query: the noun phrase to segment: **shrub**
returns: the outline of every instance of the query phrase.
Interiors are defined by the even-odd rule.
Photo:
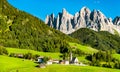
[[[6,54],[7,55],[8,55],[8,51],[6,50],[7,49],[1,46],[0,47],[0,55]]]
[[[35,54],[34,56],[33,54],[33,58],[36,62],[37,60],[37,58],[41,56],[37,54]]]
[[[50,59],[48,57],[44,57],[43,60],[44,64],[45,63]]]
[[[26,59],[32,59],[33,57],[32,53],[27,53],[26,55],[25,53],[23,57]]]
[[[9,56],[11,57],[15,57],[15,53],[10,53]]]

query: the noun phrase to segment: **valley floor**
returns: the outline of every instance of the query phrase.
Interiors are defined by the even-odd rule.
[[[6,56],[0,55],[0,72],[119,72],[120,70],[118,69],[113,69],[100,67],[86,66],[79,66],[69,65],[65,65],[55,64],[46,66],[46,68],[39,68],[35,67],[37,64],[30,60],[24,60],[19,58],[15,58]]]

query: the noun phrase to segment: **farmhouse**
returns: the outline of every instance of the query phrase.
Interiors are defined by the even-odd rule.
[[[55,64],[59,64],[59,60],[53,60],[52,62]]]
[[[60,59],[59,64],[62,64],[69,65],[69,61],[67,60],[61,60]]]
[[[47,65],[50,65],[54,62],[52,60],[48,60],[47,63]]]
[[[43,57],[38,57],[38,61],[39,63],[43,63]]]
[[[69,61],[67,60],[65,60],[64,63],[65,65],[69,65]]]

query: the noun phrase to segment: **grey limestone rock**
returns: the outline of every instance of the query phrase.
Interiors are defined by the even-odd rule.
[[[55,18],[54,14],[48,15],[47,16],[45,22],[47,24],[51,27],[61,31],[62,32],[66,34],[69,34],[81,28],[89,28],[96,31],[107,31],[113,34],[114,34],[114,31],[118,31],[119,34],[120,32],[120,17],[116,17],[112,22],[112,19],[111,18],[107,18],[101,11],[97,10],[90,11],[90,9],[86,7],[83,7],[80,11],[75,13],[75,15],[72,15],[68,12],[67,11],[65,8],[63,8],[62,13],[58,13],[58,14]]]

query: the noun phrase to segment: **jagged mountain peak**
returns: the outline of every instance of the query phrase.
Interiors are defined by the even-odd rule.
[[[120,16],[119,16],[115,17],[115,19],[113,21],[114,24],[116,25],[120,25]]]
[[[84,17],[88,16],[88,18],[91,12],[90,9],[85,6],[86,7],[82,7],[82,9],[80,11],[80,15]]]
[[[92,12],[96,17],[97,14],[98,17],[102,17],[106,18],[106,16],[99,10],[94,9]]]
[[[62,16],[64,17],[65,15],[65,18],[72,18],[74,16],[68,12],[64,7],[62,10]],[[59,12],[59,14],[60,14],[60,13]]]
[[[64,7],[62,10],[62,13],[67,13],[66,9]]]
[[[112,22],[112,18],[110,18],[112,17],[108,18],[109,22]]]
[[[87,7],[86,6],[82,7],[80,11],[89,11],[91,10]]]
[[[47,19],[48,17],[45,18],[48,20],[45,21],[49,26],[61,31],[62,32],[66,34],[69,34],[81,28],[89,28],[96,31],[107,31],[114,34],[114,32],[115,30],[119,32],[120,34],[120,27],[118,27],[119,24],[120,26],[120,19],[118,16],[116,19],[115,18],[113,23],[111,18],[108,18],[99,10],[94,9],[92,12],[88,7],[84,6],[85,7],[82,7],[80,11],[75,13],[74,15],[71,15],[64,7],[61,14],[60,12],[57,16],[57,17],[52,18],[54,17],[50,15],[49,18],[50,19]],[[115,26],[116,24],[117,26]]]

